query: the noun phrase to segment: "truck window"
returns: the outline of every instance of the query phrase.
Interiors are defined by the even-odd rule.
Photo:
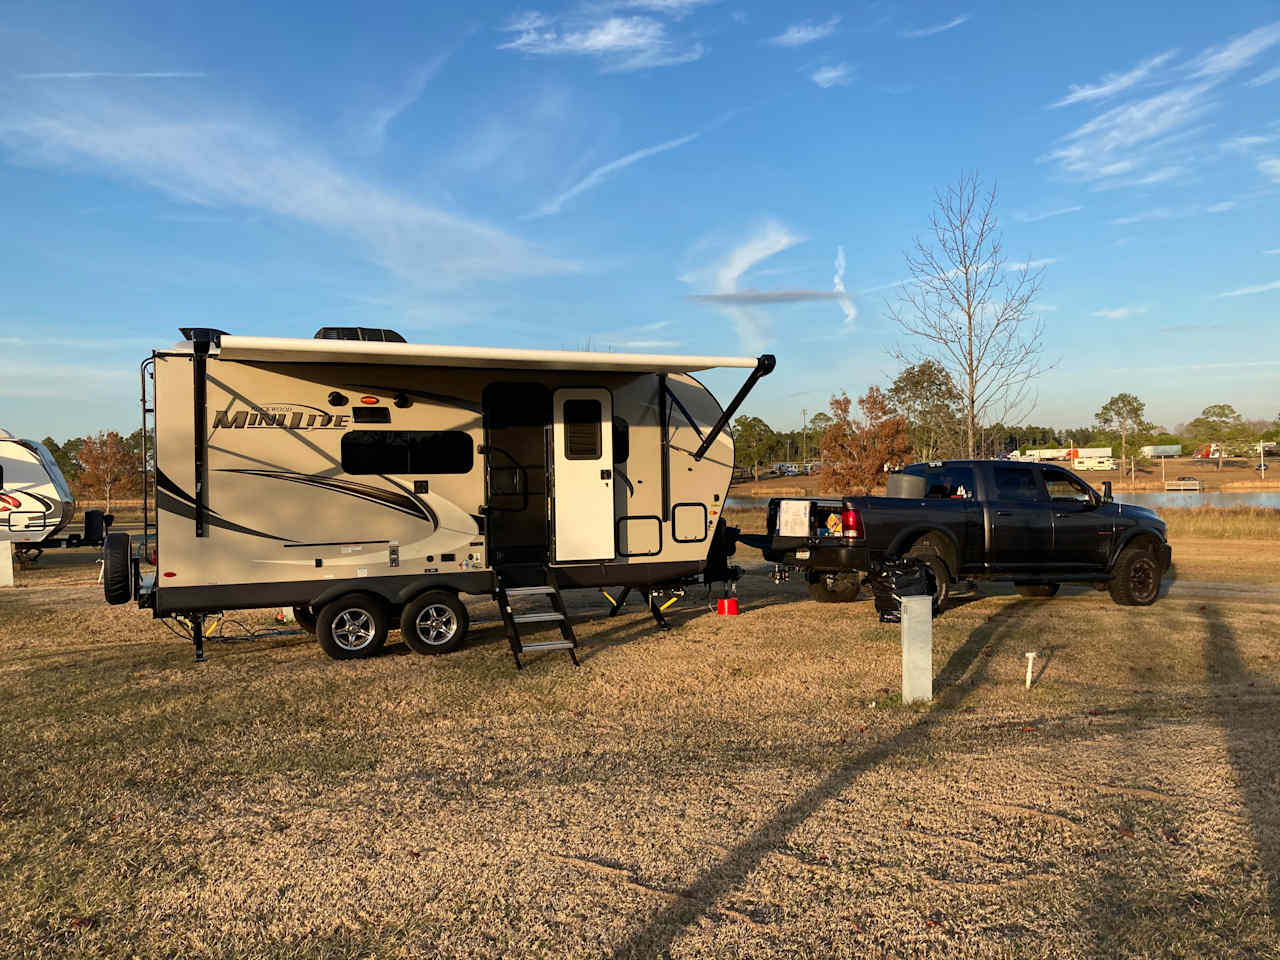
[[[1026,468],[995,465],[993,469],[997,498],[1003,500],[1031,502],[1043,501],[1043,496],[1033,470]]]
[[[938,467],[934,466],[909,468],[903,472],[923,477],[926,482],[926,499],[973,499],[975,495],[975,485],[973,469],[967,466],[949,466]]]
[[[1042,468],[1042,475],[1051,500],[1057,502],[1093,502],[1093,492],[1081,481],[1060,468]]]

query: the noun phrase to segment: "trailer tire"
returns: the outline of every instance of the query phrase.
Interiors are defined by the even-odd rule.
[[[1156,557],[1142,546],[1132,545],[1123,550],[1113,565],[1113,577],[1108,587],[1114,601],[1121,605],[1152,605],[1158,597],[1162,572]]]
[[[1031,598],[1050,598],[1056,595],[1060,588],[1060,584],[1056,583],[1042,584],[1032,584],[1014,582],[1015,589],[1020,596]]]
[[[132,597],[133,592],[130,535],[122,532],[107,534],[103,542],[103,579],[105,600],[108,604],[117,605],[127,603]]]
[[[300,627],[308,633],[315,635],[317,631],[317,618],[311,607],[306,605],[294,605],[292,609],[295,620]]]
[[[365,593],[353,593],[338,598],[325,605],[318,614],[316,625],[316,636],[322,648],[332,659],[345,660],[369,657],[384,645],[387,635],[387,613],[384,602]]]
[[[451,652],[462,646],[469,629],[469,613],[455,593],[443,590],[433,590],[419,596],[406,605],[401,615],[401,631],[406,644],[416,653],[424,655],[437,655]]]
[[[818,603],[844,603],[856,601],[860,593],[861,577],[857,571],[809,571],[806,577],[811,598]]]
[[[906,555],[923,563],[928,569],[934,583],[933,602],[932,610],[935,617],[943,610],[950,594],[951,573],[945,561],[931,544],[926,541],[913,545]]]

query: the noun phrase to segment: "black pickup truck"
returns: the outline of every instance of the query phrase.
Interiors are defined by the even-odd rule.
[[[1161,579],[1172,561],[1164,523],[1150,509],[1113,502],[1108,483],[1100,494],[1072,472],[1050,464],[975,460],[919,463],[889,477],[888,496],[802,499],[773,498],[768,507],[768,535],[753,539],[769,561],[804,570],[814,598],[828,603],[857,599],[863,574],[875,572],[883,562],[910,555],[929,566],[935,586],[935,607],[940,610],[957,578],[1012,581],[1021,595],[1053,597],[1062,582],[1081,582],[1108,589],[1117,604],[1148,605],[1157,600]]]

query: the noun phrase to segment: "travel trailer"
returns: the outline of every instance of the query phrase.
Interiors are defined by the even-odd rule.
[[[51,453],[39,442],[16,438],[6,431],[0,430],[0,542],[36,544],[54,536],[71,521],[75,508],[75,502],[67,483]]]
[[[631,589],[640,591],[661,623],[661,599],[691,583],[735,580],[738,571],[727,563],[736,541],[721,517],[734,461],[734,443],[725,426],[757,381],[774,369],[774,358],[676,356],[407,344],[391,331],[327,327],[310,340],[230,335],[217,330],[183,329],[184,343],[154,353],[143,365],[144,436],[154,445],[154,507],[144,498],[144,542],[157,547],[135,557],[126,533],[111,534],[104,549],[106,595],[111,604],[134,600],[159,618],[184,617],[201,660],[204,615],[228,609],[290,606],[332,657],[368,657],[382,645],[393,622],[418,653],[446,652],[460,646],[469,625],[459,594],[495,596],[515,653],[577,646],[560,598],[560,589],[622,587],[614,613]],[[717,366],[751,371],[726,409],[692,374]],[[533,643],[520,638],[520,623],[558,624],[560,638]],[[551,611],[524,614],[511,601],[516,597],[548,599]]]

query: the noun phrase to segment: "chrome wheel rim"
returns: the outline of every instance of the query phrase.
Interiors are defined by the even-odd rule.
[[[457,631],[458,621],[454,611],[444,604],[432,604],[425,607],[416,618],[415,627],[418,636],[424,644],[431,646],[443,646],[453,639]]]
[[[347,651],[359,651],[371,644],[375,636],[376,630],[373,616],[367,611],[357,607],[341,611],[334,619],[331,632],[338,646]]]

